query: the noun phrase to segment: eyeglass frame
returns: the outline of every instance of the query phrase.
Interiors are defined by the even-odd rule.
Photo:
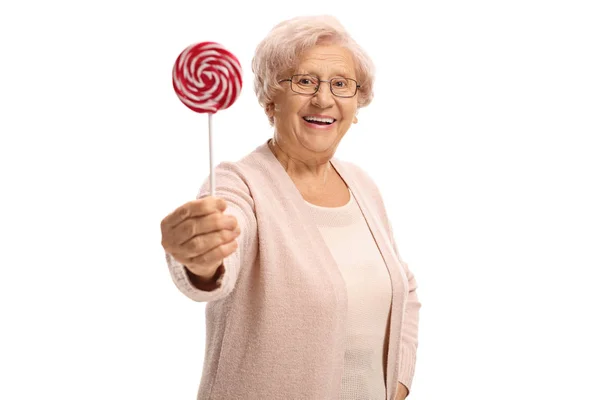
[[[329,80],[320,80],[317,76],[310,74],[293,74],[290,78],[279,80],[278,83],[286,81],[290,81],[290,88],[293,92],[301,95],[312,96],[318,93],[321,83],[329,83],[329,87],[332,94],[337,97],[344,98],[352,98],[356,96],[361,86],[356,79],[349,78],[343,77],[339,77],[333,78]],[[314,92],[312,94],[306,93],[301,93],[294,91],[293,86],[293,81],[292,79],[297,76],[309,76],[315,78],[318,82]],[[355,82],[356,86],[354,95],[348,96],[342,96],[338,95],[333,92],[333,88],[331,83],[333,79],[338,79],[341,78]]]

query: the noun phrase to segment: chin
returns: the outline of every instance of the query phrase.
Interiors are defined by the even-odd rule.
[[[311,132],[302,136],[299,141],[302,146],[308,150],[319,153],[325,152],[336,146],[338,141],[338,134],[333,132],[317,132],[315,133]]]

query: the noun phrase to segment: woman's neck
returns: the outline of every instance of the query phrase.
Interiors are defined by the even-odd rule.
[[[309,163],[290,155],[291,152],[286,150],[280,146],[276,139],[274,138],[268,141],[268,146],[277,159],[294,182],[321,186],[325,186],[336,174],[329,160],[321,163]]]

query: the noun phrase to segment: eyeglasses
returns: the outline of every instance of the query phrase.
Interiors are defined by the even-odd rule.
[[[350,78],[338,77],[332,79],[328,81],[322,80],[312,75],[306,74],[297,74],[288,79],[279,80],[280,83],[286,81],[290,81],[291,90],[296,93],[304,95],[313,95],[318,92],[321,82],[329,83],[330,89],[333,95],[344,98],[350,98],[355,96],[360,86],[356,80]]]

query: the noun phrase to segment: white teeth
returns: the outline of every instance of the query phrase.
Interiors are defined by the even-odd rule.
[[[332,123],[335,121],[333,118],[322,118],[309,116],[303,118],[307,121],[311,121],[322,122],[331,124]]]

